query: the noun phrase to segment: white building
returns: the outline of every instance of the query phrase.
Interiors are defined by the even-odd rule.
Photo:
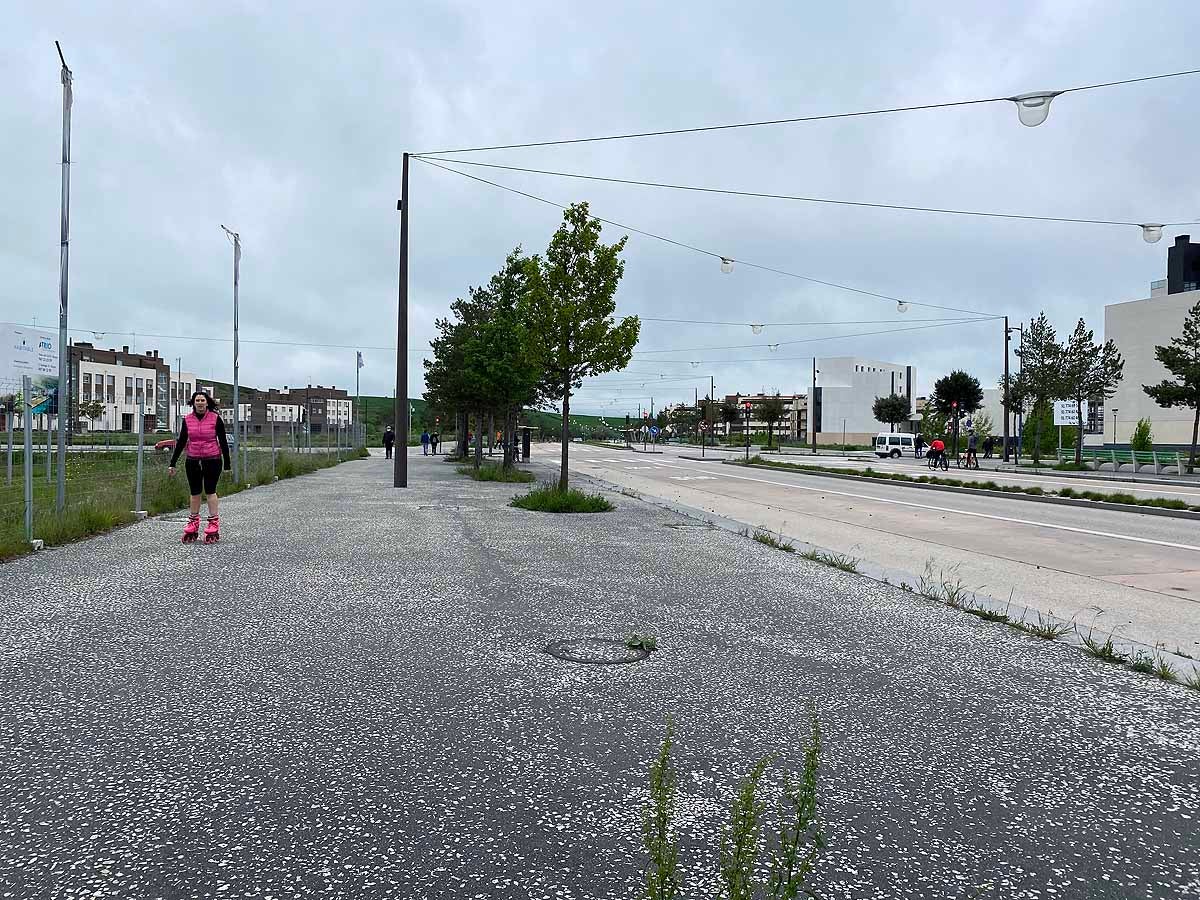
[[[751,395],[726,395],[725,402],[733,401],[741,408],[748,402],[752,404],[749,431],[753,434],[767,434],[770,430],[777,438],[791,440],[807,440],[807,394],[778,395],[784,406],[784,416],[772,426],[759,417],[762,402],[772,399],[777,395],[760,393]],[[745,432],[747,424],[743,416],[737,422],[724,424],[725,434]],[[715,425],[719,428],[723,425],[719,418]]]
[[[1200,288],[1168,294],[1165,288],[1155,284],[1148,298],[1105,306],[1104,335],[1115,342],[1125,361],[1123,377],[1114,396],[1105,404],[1105,442],[1127,443],[1139,418],[1147,418],[1151,421],[1154,444],[1159,445],[1190,445],[1195,412],[1185,408],[1165,408],[1158,406],[1141,388],[1174,378],[1155,357],[1155,346],[1168,344],[1172,338],[1179,337],[1188,311],[1200,301]]]
[[[878,432],[888,430],[888,426],[875,419],[873,409],[875,399],[895,394],[908,398],[911,416],[913,408],[913,391],[916,374],[912,366],[853,357],[816,359],[816,387],[810,415],[816,434],[818,444],[837,444],[844,441],[853,444],[870,444]]]

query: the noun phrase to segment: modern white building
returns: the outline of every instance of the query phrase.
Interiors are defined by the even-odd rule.
[[[1147,298],[1105,306],[1104,335],[1115,342],[1124,359],[1124,374],[1115,394],[1105,405],[1105,442],[1127,443],[1139,419],[1147,418],[1151,421],[1154,444],[1159,445],[1190,445],[1195,412],[1185,408],[1162,408],[1143,392],[1143,385],[1152,385],[1174,377],[1155,357],[1155,346],[1169,344],[1171,339],[1180,336],[1186,315],[1200,300],[1200,288],[1169,294],[1159,287]]]
[[[878,432],[888,430],[888,426],[874,418],[873,408],[876,398],[897,394],[908,398],[911,416],[916,373],[913,366],[854,357],[816,359],[816,384],[809,413],[818,444],[836,444],[844,442],[855,444],[871,443]]]

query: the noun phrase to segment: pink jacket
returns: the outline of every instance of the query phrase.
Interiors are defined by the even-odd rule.
[[[187,440],[186,453],[189,458],[218,458],[223,455],[217,438],[216,424],[219,415],[209,410],[202,419],[198,418],[194,412],[188,414],[185,418],[187,426]]]

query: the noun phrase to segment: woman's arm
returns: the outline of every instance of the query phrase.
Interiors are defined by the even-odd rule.
[[[168,467],[174,468],[179,457],[188,442],[188,435],[186,419],[182,421],[180,431],[175,443],[174,450]]]
[[[231,470],[230,452],[223,420],[218,415],[215,425],[215,429],[216,435],[222,454],[224,466],[225,470]]]

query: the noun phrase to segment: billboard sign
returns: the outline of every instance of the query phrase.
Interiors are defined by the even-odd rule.
[[[35,414],[45,412],[50,398],[57,388],[59,359],[57,331],[5,324],[0,326],[0,397],[8,399],[21,391],[22,380],[27,374],[32,380],[32,401]]]
[[[1077,427],[1081,424],[1075,401],[1071,400],[1056,400],[1053,404],[1053,423],[1057,426],[1068,426]],[[1089,412],[1089,402],[1083,401],[1082,408],[1083,424],[1087,425]]]

